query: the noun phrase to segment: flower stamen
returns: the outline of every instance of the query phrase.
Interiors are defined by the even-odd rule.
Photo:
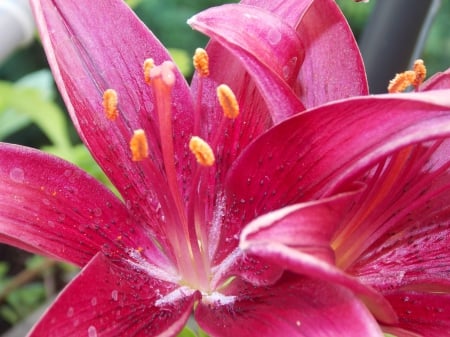
[[[132,160],[135,161],[141,161],[148,157],[148,145],[146,136],[144,130],[140,129],[136,130],[135,130],[129,144],[132,155]]]
[[[107,119],[113,121],[117,119],[119,112],[118,107],[117,109],[118,103],[118,96],[117,92],[113,89],[106,89],[103,95],[103,102],[102,102]]]
[[[151,83],[151,77],[150,75],[151,71],[155,66],[154,60],[151,58],[149,58],[145,60],[143,66],[144,78],[146,83],[149,84]]]
[[[424,64],[423,60],[419,59],[414,62],[413,70],[409,70],[402,73],[397,74],[389,83],[388,88],[388,93],[395,93],[404,92],[409,86],[413,86],[417,90],[424,80],[426,76],[426,68]]]
[[[202,48],[197,48],[193,57],[193,64],[196,71],[203,77],[208,77],[209,75],[209,58],[207,52]]]
[[[239,114],[239,105],[235,95],[229,86],[225,84],[222,84],[217,87],[217,95],[219,103],[223,110],[224,116],[230,119],[236,119]]]
[[[424,80],[426,76],[426,68],[424,64],[423,60],[419,59],[414,62],[413,69],[416,75],[416,78],[413,84],[414,87],[416,88],[423,83]]]
[[[414,71],[410,70],[402,73],[396,74],[396,76],[389,82],[388,91],[390,93],[397,93],[405,91],[409,86],[413,84],[416,78],[416,75]]]
[[[213,165],[215,161],[215,157],[213,151],[208,143],[199,137],[194,135],[190,140],[189,145],[190,150],[195,156],[197,161],[200,165],[209,167]]]

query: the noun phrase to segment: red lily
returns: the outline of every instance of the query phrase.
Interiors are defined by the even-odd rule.
[[[181,330],[195,306],[194,315],[200,326],[213,336],[252,336],[257,333],[278,336],[382,336],[377,323],[353,292],[363,299],[381,322],[396,323],[395,314],[380,292],[335,267],[330,240],[339,233],[338,220],[367,192],[353,182],[358,175],[374,180],[377,175],[363,172],[402,147],[450,135],[448,91],[343,100],[297,115],[304,107],[366,92],[364,75],[337,93],[317,90],[317,101],[307,83],[308,75],[337,76],[326,66],[317,73],[309,55],[300,53],[302,43],[313,51],[325,23],[300,40],[295,30],[308,30],[310,14],[322,7],[340,18],[333,2],[306,2],[294,15],[294,0],[274,14],[252,6],[230,5],[204,12],[191,19],[191,26],[210,34],[216,41],[207,48],[211,59],[209,77],[196,76],[191,93],[180,73],[174,68],[165,49],[121,1],[32,0],[46,52],[60,90],[82,139],[120,192],[123,202],[74,166],[37,151],[6,144],[0,145],[2,160],[0,167],[0,240],[22,248],[68,261],[84,268],[67,287],[29,335],[174,336]],[[281,231],[271,233],[273,244],[258,245],[258,238],[269,238],[259,230],[269,222],[271,228],[290,229],[283,243],[294,243],[295,259],[278,250]],[[225,115],[215,95],[217,86],[227,82],[238,100],[226,91]],[[143,79],[141,63],[150,55],[158,66],[147,72],[150,88]],[[350,50],[358,68],[361,62],[353,40]],[[303,219],[314,226],[288,226],[290,221],[300,224]],[[238,247],[240,233],[248,223],[240,244],[248,253]],[[188,144],[203,166],[195,163]],[[277,14],[289,17],[287,25]],[[359,134],[360,128],[368,129],[366,134]],[[369,135],[370,142],[360,141]]]

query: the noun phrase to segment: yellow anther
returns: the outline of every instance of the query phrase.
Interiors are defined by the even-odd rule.
[[[104,92],[103,97],[103,105],[106,116],[108,119],[114,121],[118,116],[119,112],[117,107],[118,103],[118,96],[116,91],[112,89],[108,89]]]
[[[229,86],[222,84],[217,87],[217,95],[219,103],[223,110],[224,115],[228,118],[235,119],[239,114],[239,106],[235,95]]]
[[[406,71],[402,73],[397,74],[394,79],[393,79],[389,82],[388,91],[390,93],[396,93],[405,91],[409,86],[413,84],[416,78],[416,74],[415,72],[410,70],[411,71]]]
[[[416,78],[413,84],[413,86],[417,88],[418,86],[422,84],[426,76],[427,71],[425,66],[423,60],[419,59],[414,62],[413,69],[416,75]]]
[[[197,48],[193,57],[193,64],[196,70],[200,75],[200,76],[205,77],[209,76],[209,58],[207,53],[205,50],[201,48]]]
[[[210,166],[214,165],[215,159],[215,157],[213,151],[207,142],[200,138],[201,137],[194,136],[190,139],[189,146],[189,147],[191,151],[195,156],[197,161],[200,165],[206,166]]]
[[[154,68],[155,64],[153,59],[151,58],[149,58],[144,61],[143,68],[145,82],[149,84],[151,83],[151,79],[150,74],[151,70]]]
[[[144,130],[140,129],[136,130],[135,130],[129,144],[132,155],[132,160],[135,161],[141,161],[148,157],[148,145],[146,136]]]

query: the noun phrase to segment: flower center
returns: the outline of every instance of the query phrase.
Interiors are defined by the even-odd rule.
[[[192,169],[192,175],[190,179],[191,188],[187,202],[183,197],[179,183],[177,167],[175,161],[175,153],[172,105],[172,92],[176,81],[175,66],[171,61],[166,61],[157,66],[152,59],[146,59],[143,65],[144,80],[152,89],[159,125],[162,162],[170,196],[166,195],[160,197],[171,199],[170,205],[174,206],[165,211],[175,215],[171,218],[174,223],[166,223],[164,229],[171,246],[180,277],[180,284],[193,289],[197,289],[206,294],[213,293],[216,289],[210,289],[210,281],[212,277],[210,255],[208,251],[209,234],[205,217],[205,200],[210,200],[208,181],[216,161],[214,150],[217,146],[221,134],[226,126],[226,120],[235,119],[239,113],[239,107],[235,95],[227,85],[223,84],[217,87],[217,97],[219,104],[222,108],[224,118],[211,142],[207,142],[196,134],[199,130],[200,120],[194,120],[194,129],[189,142],[188,147],[197,160],[197,166]],[[201,106],[203,79],[209,76],[209,67],[208,56],[205,50],[197,49],[193,59],[194,66],[199,76],[198,80],[199,88],[194,114],[194,118],[199,118],[202,114],[198,111]],[[149,159],[149,149],[144,129],[137,129],[130,137],[129,145],[131,154],[131,161],[137,162]],[[120,115],[118,93],[112,89],[107,89],[103,96],[103,105],[106,117],[114,122]]]

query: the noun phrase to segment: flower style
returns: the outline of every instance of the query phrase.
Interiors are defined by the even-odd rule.
[[[441,206],[446,186],[445,138],[450,136],[450,109],[449,90],[369,97],[359,52],[343,17],[333,1],[249,1],[210,9],[191,18],[190,25],[213,38],[206,51],[198,50],[194,59],[197,71],[190,89],[163,47],[120,0],[31,0],[52,72],[81,138],[121,194],[121,200],[76,167],[44,153],[14,145],[0,144],[0,240],[27,250],[71,262],[83,268],[31,332],[29,336],[176,336],[193,312],[197,322],[210,336],[383,336],[376,318],[387,328],[410,328],[404,316],[399,315],[401,290],[415,303],[426,299],[401,280],[393,285],[395,267],[378,283],[376,271],[385,251],[403,247],[407,240],[394,241],[405,231],[415,240],[424,229],[396,219],[434,219],[429,229],[438,236],[448,229]],[[413,284],[423,285],[423,280],[437,280],[430,274],[415,278]],[[445,73],[427,85],[430,90],[449,75]],[[447,284],[442,276],[434,285],[445,291]],[[344,45],[349,48],[329,48]]]

